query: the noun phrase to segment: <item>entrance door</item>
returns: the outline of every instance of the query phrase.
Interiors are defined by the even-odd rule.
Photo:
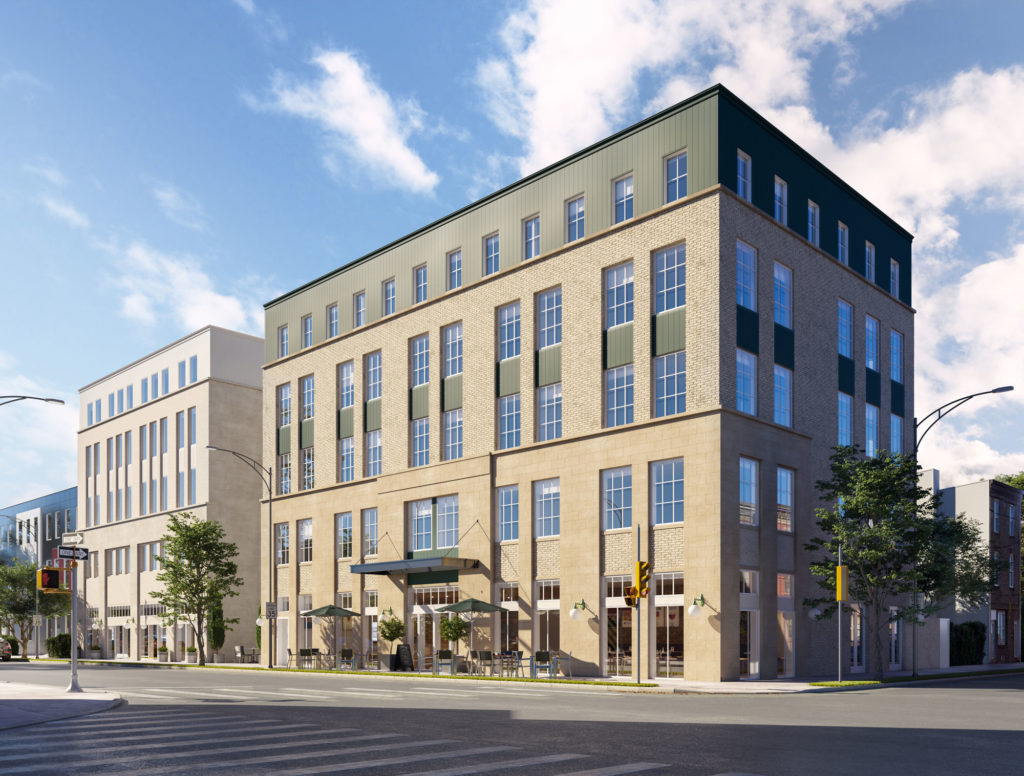
[[[792,677],[795,673],[794,651],[795,643],[794,637],[795,627],[795,614],[791,611],[781,611],[777,612],[778,620],[777,651],[777,677]]]
[[[679,606],[657,606],[655,612],[657,667],[657,676],[664,677],[682,677],[684,673],[684,617],[685,607]]]
[[[285,617],[278,617],[276,621],[277,653],[275,661],[275,665],[288,667],[289,626],[289,620]]]
[[[759,630],[758,625],[758,611],[740,610],[739,636],[740,662],[740,678],[757,678],[759,674],[758,637]]]
[[[632,629],[633,609],[629,607],[614,607],[606,609],[607,628],[606,645],[606,663],[608,676],[630,676],[632,672]]]

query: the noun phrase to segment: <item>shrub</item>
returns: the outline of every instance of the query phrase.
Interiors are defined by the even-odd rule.
[[[52,658],[60,658],[69,659],[71,655],[71,636],[67,633],[63,633],[48,637],[45,641],[48,656]]]
[[[198,651],[196,646],[189,646],[186,648],[186,652],[190,653],[194,653]]]
[[[958,624],[952,624],[950,628],[950,666],[982,664],[985,653],[986,629],[984,623],[977,621],[969,621]]]
[[[0,637],[7,641],[10,645],[12,650],[12,656],[15,657],[19,656],[20,652],[20,644],[13,635],[4,635]]]
[[[456,616],[447,618],[441,620],[440,625],[440,632],[443,639],[457,644],[468,636],[470,631],[470,626],[468,622],[460,617]]]

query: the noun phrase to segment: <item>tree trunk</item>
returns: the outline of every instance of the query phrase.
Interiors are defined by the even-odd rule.
[[[883,660],[881,627],[882,609],[881,604],[873,603],[871,607],[873,624],[872,624],[874,648],[872,657],[872,661],[874,668],[874,679],[881,681],[884,675],[884,665]]]
[[[203,620],[202,616],[197,616],[197,621],[195,633],[197,643],[198,655],[198,662],[200,666],[206,666],[206,661],[204,637]]]

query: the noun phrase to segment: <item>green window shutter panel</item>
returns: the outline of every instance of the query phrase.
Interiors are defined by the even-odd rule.
[[[299,447],[304,448],[311,447],[314,443],[314,419],[311,418],[300,422],[300,438]]]
[[[795,370],[795,349],[794,334],[793,330],[775,323],[774,328],[774,359],[775,363],[791,370]]]
[[[536,352],[536,387],[541,387],[561,382],[561,343],[544,348]]]
[[[685,305],[659,314],[653,317],[652,326],[652,350],[654,357],[686,349],[686,328]]]
[[[865,371],[865,381],[866,385],[865,390],[865,398],[866,402],[880,408],[881,400],[880,376],[879,372],[866,368]]]
[[[277,455],[283,455],[291,452],[291,425],[278,428],[277,433]]]
[[[354,435],[354,412],[352,407],[348,407],[337,411],[337,439],[343,439]]]
[[[633,362],[633,323],[620,325],[604,331],[603,336],[604,368],[607,369],[625,365]]]
[[[838,358],[838,387],[840,391],[851,396],[855,396],[855,369],[853,360],[841,355]]]
[[[429,416],[429,385],[423,385],[410,389],[409,410],[410,408],[410,420],[423,418]]]
[[[520,392],[521,376],[521,361],[520,357],[514,357],[500,362],[496,365],[497,377],[497,393],[498,397],[502,397],[512,395]]]
[[[901,417],[904,417],[905,411],[905,388],[903,384],[890,380],[890,402],[891,412]]]
[[[455,409],[462,407],[462,390],[463,376],[459,374],[444,379],[441,386],[442,394],[442,411],[446,412]]]
[[[758,313],[741,305],[737,305],[737,347],[752,353],[759,354],[759,322]]]
[[[381,399],[374,399],[364,403],[364,431],[367,432],[380,429],[382,424],[381,419],[382,412],[381,409]]]

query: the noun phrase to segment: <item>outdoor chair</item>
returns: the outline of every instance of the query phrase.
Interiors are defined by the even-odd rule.
[[[534,660],[532,674],[535,679],[541,670],[546,670],[549,678],[553,678],[553,663],[550,651],[537,651],[534,656]]]
[[[341,670],[347,666],[348,670],[355,670],[355,663],[354,650],[350,648],[342,648],[340,651],[340,655],[338,661],[338,669]]]
[[[447,666],[453,676],[456,669],[456,660],[453,654],[452,650],[437,650],[436,657],[434,664],[434,674],[440,673],[441,668]]]
[[[564,673],[566,673],[571,680],[573,678],[572,669],[572,651],[569,651],[564,658],[561,658],[559,662],[564,661]]]
[[[234,648],[236,663],[242,663],[246,662],[245,657],[243,646],[237,645]]]
[[[469,672],[474,675],[481,668],[479,664],[479,658],[480,652],[476,650],[471,650],[469,653]]]
[[[484,650],[477,653],[477,663],[479,667],[481,676],[483,673],[484,666],[488,667],[489,675],[494,676],[495,657],[493,652]]]
[[[296,657],[289,647],[287,650],[287,667],[296,667]]]

